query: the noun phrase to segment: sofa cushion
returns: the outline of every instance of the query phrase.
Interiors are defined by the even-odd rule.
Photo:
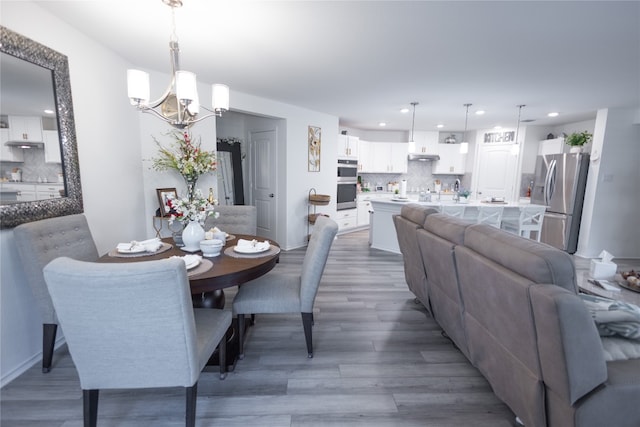
[[[402,206],[400,213],[402,217],[420,226],[424,225],[425,219],[428,215],[438,212],[434,208],[430,208],[425,206],[413,203],[409,203]]]
[[[424,229],[436,235],[457,245],[463,244],[464,240],[465,230],[474,223],[472,222],[443,214],[433,214],[425,218],[424,225]]]
[[[521,237],[484,224],[477,224],[466,228],[464,238],[464,245],[491,260],[536,283],[556,284],[576,294],[578,290],[573,260],[569,254],[549,245]]]

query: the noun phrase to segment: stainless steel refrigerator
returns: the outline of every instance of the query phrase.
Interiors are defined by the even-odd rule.
[[[539,204],[547,206],[542,228],[541,241],[566,251],[572,254],[576,252],[589,163],[589,154],[565,154],[539,155],[536,162],[534,184],[531,197],[531,204]]]

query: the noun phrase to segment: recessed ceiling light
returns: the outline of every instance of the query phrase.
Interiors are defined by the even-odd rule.
[[[560,114],[557,112],[551,112],[546,115],[549,117],[556,117]]]
[[[445,126],[443,124],[439,124],[435,127],[439,128],[443,128]]]
[[[405,107],[406,108],[403,108],[399,111],[402,113],[408,113],[409,111],[409,109]]]
[[[380,127],[384,127],[386,126],[386,122],[380,122],[379,125]]]
[[[485,113],[485,111],[483,110],[478,110],[474,113],[477,115],[484,115]]]
[[[46,109],[45,108],[44,113],[49,114],[54,114],[54,111],[50,109]]]

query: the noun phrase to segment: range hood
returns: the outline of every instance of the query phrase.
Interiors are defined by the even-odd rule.
[[[437,154],[427,154],[415,153],[412,153],[408,154],[408,160],[410,161],[414,160],[421,161],[429,161],[440,160],[440,156]]]
[[[25,141],[19,140],[11,140],[6,142],[5,141],[5,146],[21,148],[25,149],[36,148],[44,148],[44,143],[42,142]]]

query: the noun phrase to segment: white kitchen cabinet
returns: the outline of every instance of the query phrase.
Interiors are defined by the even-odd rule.
[[[357,226],[359,227],[364,226],[368,226],[370,222],[371,200],[367,198],[368,199],[362,198],[358,198],[357,205]]]
[[[37,200],[36,185],[26,183],[13,182],[9,183],[2,183],[1,187],[3,191],[17,191],[17,196],[16,201],[21,202],[28,202]]]
[[[433,164],[432,174],[440,174],[461,175],[465,173],[466,158],[466,154],[460,153],[460,144],[438,144],[438,149],[437,153],[440,156],[440,160],[434,161]]]
[[[361,140],[358,143],[358,172],[368,172],[372,170],[372,151],[370,145],[372,144],[367,141]]]
[[[36,184],[36,200],[45,200],[53,198],[58,198],[62,197],[60,191],[64,189],[63,184]]]
[[[40,117],[34,116],[8,116],[10,140],[29,142],[43,142],[42,125],[42,121]]]
[[[338,157],[358,157],[358,146],[359,138],[353,136],[340,134],[338,137]]]
[[[338,225],[340,231],[356,227],[357,223],[357,209],[347,209],[343,210],[337,211],[336,217],[336,221]]]
[[[0,161],[19,162],[24,162],[24,154],[23,150],[17,147],[11,147],[4,145],[9,139],[9,129],[3,127],[0,131]]]
[[[57,130],[44,130],[43,133],[45,161],[45,163],[61,163],[61,151],[60,147],[59,134]]]
[[[413,137],[413,143],[409,142],[409,153],[414,154],[437,154],[438,144],[439,132],[435,131],[415,131]]]
[[[374,173],[392,173],[399,174],[407,172],[408,143],[371,142],[367,143],[367,152],[366,161],[363,157],[361,172]]]
[[[564,152],[566,144],[565,146],[564,138],[560,137],[560,138],[545,140],[539,142],[539,146],[538,155],[559,154],[565,153]]]

